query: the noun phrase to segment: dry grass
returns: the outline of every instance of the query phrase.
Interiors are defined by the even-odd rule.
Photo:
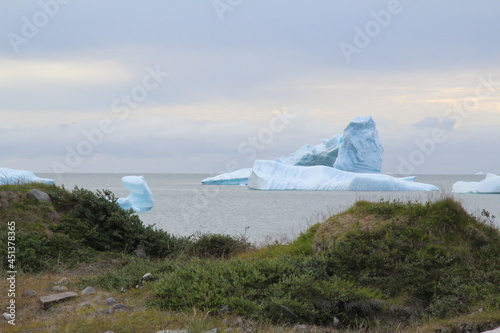
[[[351,231],[362,231],[375,229],[389,221],[381,216],[377,216],[373,214],[369,214],[349,213],[345,213],[333,216],[328,219],[323,223],[321,223],[316,232],[313,243],[315,251],[320,251],[326,248],[335,240],[340,238],[347,233]]]

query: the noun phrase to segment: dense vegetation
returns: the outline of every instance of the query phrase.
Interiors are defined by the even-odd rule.
[[[126,263],[93,277],[81,280],[81,286],[91,284],[106,290],[115,291],[134,287],[144,272],[152,272],[154,277],[149,305],[163,310],[186,311],[197,309],[215,316],[226,314],[239,315],[263,322],[284,323],[303,323],[341,327],[381,327],[388,330],[417,322],[459,316],[480,308],[495,314],[493,321],[500,323],[500,232],[491,222],[493,218],[485,211],[483,221],[471,216],[455,201],[446,198],[434,203],[359,202],[345,212],[311,227],[290,244],[276,244],[255,250],[244,238],[224,235],[201,235],[194,237],[177,237],[143,224],[136,215],[119,208],[113,195],[106,191],[94,193],[81,189],[70,191],[53,186],[32,185],[14,187],[0,187],[0,209],[0,221],[0,237],[6,237],[5,221],[17,221],[18,262],[24,270],[36,272],[57,265],[67,265],[95,259],[103,254],[132,254],[141,244],[147,255],[146,259],[128,255]],[[38,203],[25,197],[25,193],[34,186],[48,192],[53,204]],[[5,249],[0,249],[0,255],[5,258]]]
[[[116,199],[112,193],[105,190],[94,193],[88,190],[76,188],[70,191],[54,186],[40,184],[14,185],[0,186],[0,239],[7,239],[7,221],[16,221],[17,269],[26,272],[36,272],[62,265],[66,266],[85,261],[91,261],[103,256],[111,256],[115,253],[130,254],[142,247],[146,255],[155,258],[164,258],[186,254],[206,256],[226,256],[245,249],[251,245],[242,240],[224,235],[203,235],[196,237],[177,237],[151,226],[145,226],[138,216],[131,211],[125,211],[116,204]],[[30,198],[26,194],[33,188],[42,190],[50,195],[52,203],[42,203]],[[7,247],[0,247],[0,257],[6,259]],[[4,268],[7,262],[2,262]]]

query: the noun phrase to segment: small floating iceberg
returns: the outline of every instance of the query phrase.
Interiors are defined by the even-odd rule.
[[[493,174],[487,174],[484,180],[477,182],[469,182],[459,181],[453,184],[452,191],[454,193],[465,193],[488,194],[500,194],[500,176]]]
[[[17,185],[31,183],[55,184],[55,180],[51,179],[41,178],[37,176],[32,172],[24,170],[18,170],[6,168],[0,168],[0,185]]]
[[[123,184],[131,193],[125,198],[120,198],[116,201],[123,209],[127,210],[131,209],[135,212],[139,212],[148,211],[152,209],[154,205],[154,200],[153,195],[148,185],[143,176],[126,176],[121,179]]]
[[[225,173],[214,177],[209,177],[202,180],[201,183],[204,185],[247,185],[248,181],[248,177],[250,176],[252,168],[243,168],[245,169],[240,169],[229,173]]]
[[[344,171],[324,166],[314,166],[306,167],[285,165],[272,161],[256,160],[253,166],[252,173],[249,179],[249,188],[259,190],[317,190],[340,191],[435,191],[439,190],[436,186],[429,184],[413,182],[414,177],[396,178],[388,175],[369,173],[356,173]]]

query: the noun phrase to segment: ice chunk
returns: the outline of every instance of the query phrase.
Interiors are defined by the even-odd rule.
[[[243,169],[237,170],[233,172],[227,173],[222,174],[214,177],[209,177],[202,180],[201,183],[204,185],[246,185],[248,182],[248,178],[251,173],[251,168],[245,168]]]
[[[358,173],[380,173],[383,159],[383,154],[384,150],[379,140],[375,123],[370,115],[367,117],[356,117],[351,122],[344,130],[343,141],[340,147],[338,156],[333,167],[340,170]]]
[[[342,135],[338,134],[329,139],[323,139],[321,144],[315,146],[311,145],[304,145],[295,152],[287,156],[282,156],[274,160],[277,162],[288,165],[309,166],[319,165],[323,165],[332,167],[334,164],[339,152],[339,148],[343,140]]]
[[[253,166],[252,173],[249,179],[249,188],[260,190],[326,190],[371,191],[434,191],[439,190],[436,186],[428,184],[413,182],[411,177],[402,178],[402,179],[386,175],[378,174],[356,173],[348,172],[324,166],[312,166],[308,167],[296,166],[290,166],[271,161],[256,160]]]
[[[148,185],[143,176],[126,176],[121,179],[123,184],[131,193],[125,198],[119,198],[117,202],[122,208],[127,210],[130,209],[134,210],[135,212],[148,211],[152,209],[154,205],[154,200],[153,195]]]
[[[19,170],[4,168],[0,168],[0,185],[12,184],[17,185],[17,184],[36,183],[55,184],[55,180],[51,179],[47,179],[38,177],[32,172],[23,170]]]
[[[452,192],[457,193],[482,193],[487,194],[500,193],[500,176],[493,174],[487,174],[484,180],[477,182],[469,182],[459,181],[453,184]]]

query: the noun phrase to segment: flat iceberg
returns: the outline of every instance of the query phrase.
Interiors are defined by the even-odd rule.
[[[466,193],[489,194],[500,194],[500,176],[493,174],[487,174],[484,180],[477,182],[469,182],[459,181],[453,184],[452,191],[454,193]]]
[[[38,183],[51,184],[55,184],[55,180],[37,177],[33,172],[22,170],[18,170],[6,168],[0,168],[0,185],[14,185],[30,183]]]
[[[272,161],[256,160],[253,166],[252,173],[249,179],[249,188],[259,190],[321,190],[344,191],[435,191],[439,190],[436,186],[428,184],[413,182],[413,177],[397,178],[387,175],[379,174],[357,173],[344,171],[324,166],[313,166],[307,167],[286,165]]]
[[[148,211],[152,209],[154,205],[154,200],[153,195],[148,185],[143,176],[126,176],[121,179],[123,184],[131,193],[125,198],[120,198],[116,201],[123,209],[127,210],[131,209],[136,212]]]
[[[240,169],[233,172],[227,173],[222,174],[214,177],[209,177],[202,180],[201,183],[204,185],[247,185],[248,181],[248,177],[250,176],[252,168],[243,168],[245,169]]]
[[[354,118],[344,130],[343,141],[340,147],[338,157],[333,165],[334,168],[345,171],[359,173],[380,173],[383,159],[383,154],[384,150],[379,140],[375,122],[371,116]]]
[[[287,156],[283,156],[275,159],[276,162],[288,165],[308,166],[321,165],[332,167],[336,160],[339,152],[339,148],[343,140],[342,135],[338,134],[329,139],[323,139],[321,143],[317,145],[312,145],[308,144],[301,147],[296,151]],[[244,168],[235,171],[218,175],[219,176],[205,178],[200,182],[204,185],[246,185],[253,169],[249,168]]]

